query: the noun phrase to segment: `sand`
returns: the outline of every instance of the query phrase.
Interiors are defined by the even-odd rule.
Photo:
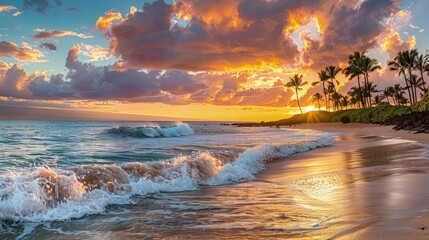
[[[282,159],[271,164],[257,177],[265,181],[289,183],[312,200],[298,201],[297,205],[306,205],[314,209],[314,214],[319,214],[322,210],[326,219],[318,230],[302,234],[297,238],[336,239],[429,239],[429,161],[429,135],[411,133],[404,131],[395,131],[389,126],[381,126],[370,124],[360,124],[323,123],[319,124],[303,124],[294,126],[293,129],[312,129],[331,132],[341,132],[334,145],[295,155],[286,159]],[[321,202],[323,207],[317,207]]]
[[[429,144],[429,134],[414,134],[414,132],[406,131],[402,130],[396,131],[391,128],[394,126],[384,126],[375,124],[357,123],[341,124],[343,123],[307,123],[295,125],[290,128],[297,129],[311,129],[324,131],[331,132],[340,132],[357,134],[366,135],[372,135],[385,137],[392,138],[399,138],[411,140]]]

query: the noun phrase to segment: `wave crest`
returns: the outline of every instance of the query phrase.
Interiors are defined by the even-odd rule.
[[[102,213],[109,204],[126,204],[133,203],[132,196],[138,195],[142,196],[159,192],[169,192],[191,190],[196,190],[202,185],[219,185],[235,183],[253,179],[257,173],[264,169],[266,164],[274,159],[287,157],[295,153],[302,152],[332,144],[334,140],[334,136],[323,136],[314,140],[288,144],[266,144],[251,148],[239,154],[224,152],[197,152],[191,155],[181,156],[169,160],[147,163],[128,163],[122,166],[112,165],[90,165],[74,166],[67,169],[45,167],[37,167],[33,171],[8,175],[0,179],[0,219],[7,219],[15,221],[42,221],[65,220],[81,217],[90,214]]]
[[[188,124],[184,123],[178,123],[174,126],[163,127],[157,126],[153,126],[131,127],[120,127],[109,129],[108,133],[116,135],[132,137],[143,138],[167,137],[178,137],[183,136],[194,135],[194,131]]]

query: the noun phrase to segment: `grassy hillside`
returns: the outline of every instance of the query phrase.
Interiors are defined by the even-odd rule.
[[[297,114],[289,118],[276,121],[268,122],[261,122],[260,125],[291,125],[301,123],[333,122],[340,122],[342,117],[348,117],[350,120],[350,122],[369,123],[381,123],[393,117],[400,116],[411,113],[411,108],[407,106],[398,106],[383,105],[375,107],[362,109],[354,109],[342,110],[334,112],[320,111],[315,111],[302,114]]]

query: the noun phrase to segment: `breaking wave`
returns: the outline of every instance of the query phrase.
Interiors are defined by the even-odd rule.
[[[183,136],[194,135],[194,131],[188,124],[184,123],[178,123],[174,126],[162,127],[156,125],[152,126],[132,127],[120,127],[109,129],[108,133],[116,135],[131,137],[144,138],[167,137],[178,137]]]
[[[144,196],[155,193],[195,190],[204,185],[221,185],[247,181],[255,178],[255,174],[264,169],[266,164],[274,159],[287,157],[293,154],[333,144],[334,136],[329,135],[315,138],[309,141],[303,141],[290,144],[265,144],[250,148],[240,154],[211,152],[205,151],[162,161],[147,163],[128,163],[122,166],[114,165],[83,165],[66,168],[43,166],[25,172],[13,173],[0,177],[0,219],[4,220],[37,222],[42,221],[67,220],[104,212],[107,206],[113,204],[134,204],[133,196]]]

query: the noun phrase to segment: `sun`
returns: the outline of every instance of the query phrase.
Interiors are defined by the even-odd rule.
[[[308,112],[315,111],[316,110],[314,106],[307,106],[306,108],[305,106],[304,112]]]

